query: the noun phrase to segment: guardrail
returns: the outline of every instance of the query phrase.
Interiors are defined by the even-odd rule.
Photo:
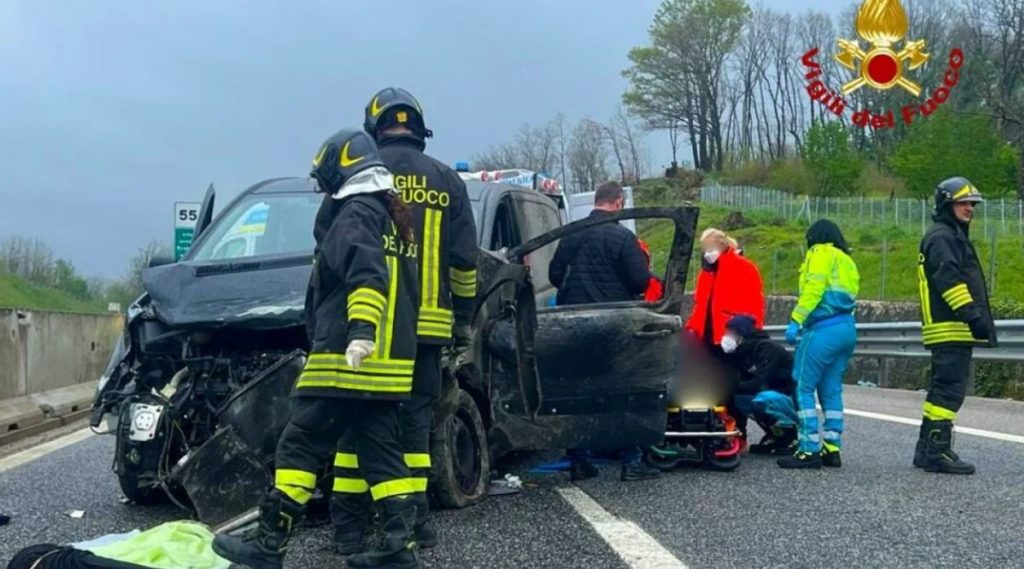
[[[931,352],[922,345],[921,322],[891,322],[889,323],[863,323],[857,325],[858,338],[856,352],[856,356],[906,358],[930,358]],[[995,348],[979,348],[974,351],[974,360],[979,361],[1015,363],[1024,363],[1024,320],[998,320],[996,324],[999,345]],[[764,328],[775,341],[784,341],[786,326],[768,326]]]

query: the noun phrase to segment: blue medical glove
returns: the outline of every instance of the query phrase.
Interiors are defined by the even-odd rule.
[[[798,342],[797,338],[799,333],[800,325],[796,321],[791,321],[786,331],[786,342],[791,345],[795,346]]]

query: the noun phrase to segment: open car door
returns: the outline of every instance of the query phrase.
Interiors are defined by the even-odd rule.
[[[483,332],[483,359],[489,384],[483,388],[490,394],[492,419],[490,433],[492,451],[499,455],[507,451],[575,448],[606,449],[658,443],[664,436],[668,388],[676,371],[682,325],[680,313],[699,212],[695,207],[631,209],[603,219],[587,219],[559,228],[508,251],[502,260],[495,255],[483,256],[479,272],[482,289],[475,325]],[[658,303],[632,302],[571,306],[535,307],[533,277],[522,259],[544,246],[554,247],[559,239],[598,225],[630,219],[658,221],[675,229],[668,255],[664,297]]]

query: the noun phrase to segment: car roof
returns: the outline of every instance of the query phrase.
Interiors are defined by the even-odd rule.
[[[286,193],[314,193],[313,185],[307,177],[283,177],[281,178],[273,178],[259,182],[250,187],[242,193],[246,195],[253,194]]]
[[[512,185],[499,183],[476,181],[471,180],[465,182],[468,195],[471,201],[481,201],[486,194],[521,193],[539,194],[540,193],[530,189]]]

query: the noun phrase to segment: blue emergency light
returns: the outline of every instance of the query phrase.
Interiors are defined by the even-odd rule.
[[[468,162],[457,162],[455,166],[456,172],[470,172],[470,167]]]

